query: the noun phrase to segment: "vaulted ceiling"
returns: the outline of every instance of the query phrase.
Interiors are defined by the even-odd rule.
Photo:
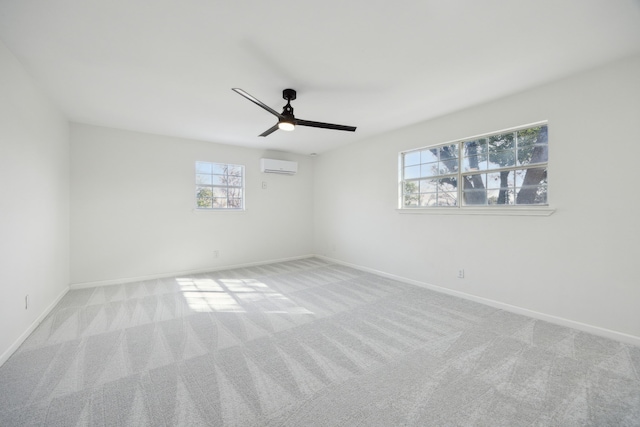
[[[0,37],[40,87],[71,121],[230,144],[308,154],[319,153],[367,137],[513,93],[589,68],[640,52],[640,0],[375,0],[363,1],[325,0],[319,1],[247,0],[0,0]],[[239,86],[279,112],[284,104],[282,89],[295,88],[299,96],[293,103],[297,118],[358,126],[356,133],[300,127],[293,132],[278,131],[266,138],[256,136],[276,123],[275,117],[230,90]]]

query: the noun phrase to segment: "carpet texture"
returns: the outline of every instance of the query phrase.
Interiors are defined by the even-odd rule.
[[[442,294],[314,258],[196,275],[70,291],[0,370],[0,426],[358,426],[640,426],[640,348]]]

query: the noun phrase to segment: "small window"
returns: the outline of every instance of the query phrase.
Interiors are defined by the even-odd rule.
[[[217,210],[222,209],[230,209],[239,210],[244,209],[244,166],[238,165],[197,161],[195,178],[196,188],[196,208]]]
[[[400,154],[401,199],[400,208],[411,208],[483,206],[547,205],[548,128],[545,123],[528,127],[405,152]]]

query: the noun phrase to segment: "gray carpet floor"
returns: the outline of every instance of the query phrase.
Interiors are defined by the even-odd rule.
[[[442,294],[314,258],[246,268],[70,291],[0,370],[0,425],[5,426],[175,426],[640,426],[640,348]]]

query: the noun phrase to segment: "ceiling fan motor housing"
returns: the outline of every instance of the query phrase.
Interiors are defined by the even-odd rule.
[[[296,98],[296,91],[293,89],[284,89],[283,92],[283,97],[284,99],[289,101],[297,99]]]

